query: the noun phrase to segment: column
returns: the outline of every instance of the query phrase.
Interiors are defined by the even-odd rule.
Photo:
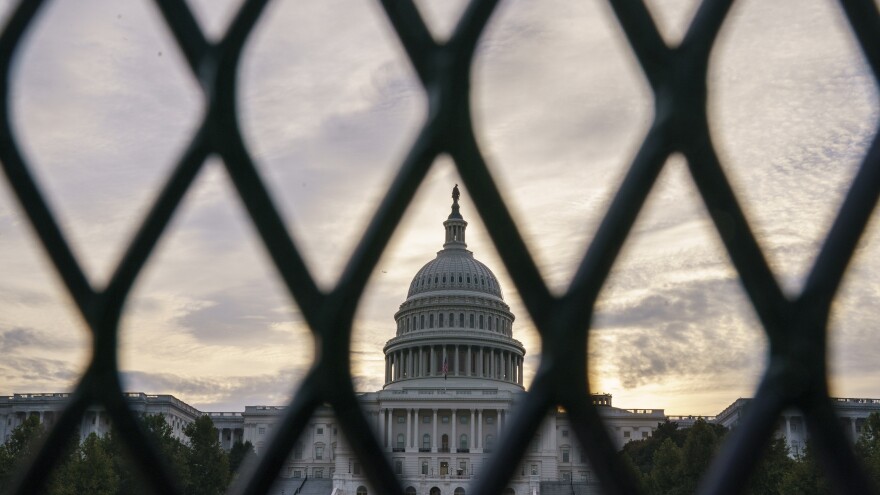
[[[479,447],[482,448],[483,440],[482,426],[483,420],[483,410],[479,409],[477,411],[477,436],[474,440],[479,440]]]
[[[466,372],[467,376],[471,376],[473,375],[472,352],[472,346],[469,345],[467,348],[467,359]]]
[[[476,448],[475,441],[474,433],[475,417],[475,410],[471,408],[470,425],[469,448],[472,452]]]
[[[436,407],[433,411],[433,418],[432,422],[433,430],[431,441],[431,452],[437,452],[437,410]]]
[[[483,349],[481,346],[479,349],[479,370],[477,376],[480,377],[484,377],[484,362]]]
[[[406,439],[405,448],[409,448],[411,444],[411,409],[406,409]]]
[[[413,448],[417,448],[419,441],[418,437],[420,432],[418,420],[418,413],[419,409],[411,409],[412,415],[413,424],[412,429],[412,442],[410,446]]]
[[[459,374],[459,346],[455,344],[454,350],[455,348],[454,359],[454,376],[458,376]]]
[[[394,447],[392,435],[393,433],[393,409],[386,409],[387,423],[387,429],[386,434],[387,438],[386,438],[389,450],[390,450]]]
[[[450,444],[450,453],[457,453],[458,442],[457,433],[456,411],[457,410],[453,409],[451,415],[452,426]]]
[[[490,378],[495,378],[495,355],[494,350],[493,348],[489,348],[489,374]]]
[[[524,361],[522,357],[518,357],[518,381],[519,385],[523,385],[523,365]]]
[[[441,363],[446,363],[447,369],[448,369],[450,363],[449,362],[448,357],[447,346],[443,344],[442,349],[442,359]]]
[[[506,381],[511,382],[513,382],[512,363],[512,356],[510,352],[506,352],[506,368],[507,366],[506,373],[507,371]]]
[[[386,423],[386,410],[381,408],[378,412],[379,418],[380,419],[378,427],[379,438],[380,448],[385,446],[384,442],[386,437],[385,433]]]
[[[429,347],[430,359],[430,368],[428,376],[435,376],[436,364],[436,355],[435,348],[433,345]]]
[[[500,440],[501,428],[502,413],[502,409],[498,408],[496,411],[496,433],[495,446],[499,445]]]
[[[425,376],[426,367],[425,364],[425,351],[423,346],[419,346],[419,356],[420,376]]]
[[[791,439],[791,421],[790,423],[791,417],[789,416],[784,416],[786,428],[786,444],[790,445]]]

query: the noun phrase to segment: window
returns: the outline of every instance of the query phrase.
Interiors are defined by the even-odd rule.
[[[260,435],[264,435],[266,431],[266,428],[264,427],[259,427],[258,430],[258,434]]]
[[[294,452],[294,459],[302,459],[303,455],[303,446],[300,442],[295,445]]]
[[[460,461],[459,464],[459,473],[456,474],[463,475],[467,473],[467,461]]]
[[[425,449],[430,449],[431,445],[430,436],[430,434],[424,434],[422,438],[422,448]]]
[[[538,474],[538,465],[536,464],[531,464],[530,469],[530,474],[533,476],[537,476]]]
[[[425,327],[425,315],[420,315],[420,329],[424,329]]]
[[[425,416],[422,418],[422,422],[425,424],[430,424],[431,422],[431,416]]]
[[[567,429],[563,429],[561,433],[563,435],[561,436],[565,438],[569,437],[569,431]]]
[[[625,430],[623,433],[623,437],[626,438],[630,438],[631,434],[632,433],[628,430]]]
[[[323,427],[319,427],[318,429],[317,427],[317,434],[319,435],[323,435],[324,433],[324,429]]]
[[[405,423],[405,417],[403,416],[397,416],[397,422],[398,424],[402,424]]]
[[[561,474],[562,481],[566,482],[570,482],[571,480],[571,472],[566,471],[562,471]]]
[[[360,475],[361,473],[361,466],[359,463],[355,462],[352,467],[352,473],[355,475]]]
[[[487,417],[486,420],[486,424],[494,424],[494,417]]]
[[[323,455],[324,449],[323,445],[316,445],[315,448],[315,459],[318,460],[323,460]]]
[[[474,328],[475,326],[475,316],[472,312],[469,316],[470,322],[470,328]]]
[[[466,450],[469,448],[468,443],[468,438],[467,434],[461,434],[460,438],[459,449],[462,450]]]
[[[444,314],[442,313],[441,312],[438,316],[439,320],[438,323],[438,327],[442,328],[444,325]]]
[[[465,326],[465,321],[464,314],[462,313],[460,313],[459,318],[459,327],[464,328]]]
[[[448,424],[450,421],[450,417],[447,415],[443,415],[445,416],[441,416],[441,422],[444,424]]]
[[[368,492],[365,486],[359,486],[356,490],[356,495],[368,495]]]
[[[650,433],[647,431],[643,431],[641,434],[642,438],[645,439],[649,437]]]
[[[293,472],[293,478],[302,478],[302,470],[296,469]]]
[[[489,452],[493,449],[494,438],[492,434],[487,434],[489,435],[486,435],[484,447],[484,451]]]
[[[403,435],[402,433],[397,435],[397,448],[400,449],[404,449],[404,433]]]
[[[434,328],[434,314],[430,314],[429,317],[429,328]]]
[[[422,460],[421,463],[421,474],[424,475],[428,475],[428,465],[429,465],[427,460]]]
[[[323,468],[314,468],[313,471],[313,477],[316,478],[323,478]]]
[[[481,313],[481,315],[479,315],[479,328],[482,329],[484,328],[484,317]]]
[[[540,435],[535,435],[530,445],[530,451],[534,453],[535,453],[539,452],[541,439]]]
[[[569,448],[565,447],[562,450],[562,460],[561,462],[565,463],[569,463],[570,461],[570,452]]]
[[[460,424],[467,424],[469,423],[469,419],[468,417],[463,415],[463,416],[460,417]]]
[[[465,490],[461,487],[459,487],[454,490],[454,495],[465,495]]]
[[[416,495],[417,493],[416,489],[414,487],[410,486],[408,487],[407,487],[404,493],[406,494],[404,495]]]
[[[403,473],[403,461],[399,459],[396,459],[394,463],[395,474],[400,475],[404,474]]]
[[[454,313],[449,313],[448,318],[450,328],[454,326]]]

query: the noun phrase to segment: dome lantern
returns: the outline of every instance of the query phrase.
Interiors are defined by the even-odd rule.
[[[445,241],[443,245],[443,249],[466,249],[465,234],[467,223],[460,214],[458,201],[460,194],[457,184],[453,187],[452,196],[453,201],[451,213],[447,219],[443,224],[446,232]]]

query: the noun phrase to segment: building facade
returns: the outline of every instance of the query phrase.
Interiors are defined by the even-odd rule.
[[[385,364],[383,390],[360,394],[359,400],[379,443],[408,495],[465,495],[501,439],[509,433],[509,416],[524,396],[523,365],[526,348],[512,336],[514,319],[496,276],[466,248],[466,223],[459,210],[457,186],[453,191],[452,211],[443,224],[445,236],[441,251],[415,274],[405,299],[395,314],[396,333],[384,346]],[[280,475],[282,486],[299,487],[311,482],[314,492],[336,495],[363,495],[375,493],[339,430],[330,408],[320,407],[292,451]],[[578,493],[598,493],[598,487],[564,410],[549,412],[504,493],[520,495],[550,493],[553,485],[579,486]],[[176,436],[184,441],[183,428],[204,413],[212,417],[222,446],[229,450],[235,442],[251,442],[258,453],[264,448],[283,415],[284,406],[247,406],[243,412],[201,412],[170,395],[131,394],[127,397],[133,409],[143,414],[164,414]],[[620,409],[612,406],[610,394],[592,397],[613,440],[620,449],[626,442],[649,437],[657,424],[672,419],[687,427],[695,416],[668,418],[661,409]],[[68,394],[18,394],[0,398],[0,438],[5,438],[31,414],[50,425],[67,400]],[[867,415],[880,409],[880,401],[868,399],[842,399],[837,402],[839,416],[850,425],[855,439]],[[807,434],[799,415],[787,412],[778,432],[788,438],[794,454],[801,450]],[[98,408],[87,411],[80,426],[80,437],[109,432],[108,417]],[[712,420],[732,429],[747,406],[749,399],[739,399]]]

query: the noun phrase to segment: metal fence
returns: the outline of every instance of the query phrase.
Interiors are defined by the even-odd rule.
[[[246,1],[219,42],[209,42],[183,0],[155,0],[208,101],[208,111],[126,251],[106,288],[100,292],[89,284],[20,151],[10,118],[10,66],[23,36],[45,3],[40,0],[21,0],[0,36],[0,158],[7,178],[93,335],[93,358],[36,457],[20,475],[12,493],[38,494],[88,405],[103,405],[119,429],[137,465],[158,493],[182,493],[126,406],[117,363],[118,325],[124,301],[181,200],[209,155],[220,155],[275,266],[313,333],[320,351],[259,462],[238,478],[232,493],[263,494],[271,487],[291,448],[319,404],[329,403],[373,487],[381,494],[399,495],[403,492],[390,467],[359,408],[349,369],[351,330],[355,311],[368,279],[394,230],[437,155],[450,154],[541,336],[543,355],[523,408],[513,417],[510,431],[484,468],[473,493],[490,494],[502,492],[547,411],[559,405],[567,409],[574,431],[607,494],[637,493],[637,486],[613,454],[615,450],[587,393],[587,345],[590,320],[599,291],[667,157],[674,152],[684,155],[693,178],[769,339],[770,360],[745,419],[724,445],[701,484],[700,493],[739,493],[772,435],[776,419],[784,408],[799,407],[834,486],[842,493],[872,493],[869,479],[861,469],[834,414],[826,383],[826,325],[834,295],[880,193],[880,144],[873,140],[802,290],[796,297],[786,297],[775,280],[725,176],[710,139],[706,106],[707,68],[713,44],[733,0],[703,0],[679,47],[666,46],[641,0],[608,0],[653,91],[655,118],[566,293],[556,298],[549,292],[489,172],[473,135],[469,77],[476,45],[498,0],[471,0],[447,43],[435,42],[411,0],[380,0],[428,96],[430,112],[337,285],[331,291],[321,292],[292,241],[242,139],[235,102],[237,70],[243,46],[269,0]],[[880,17],[874,0],[840,0],[843,10],[876,79],[880,81]]]

